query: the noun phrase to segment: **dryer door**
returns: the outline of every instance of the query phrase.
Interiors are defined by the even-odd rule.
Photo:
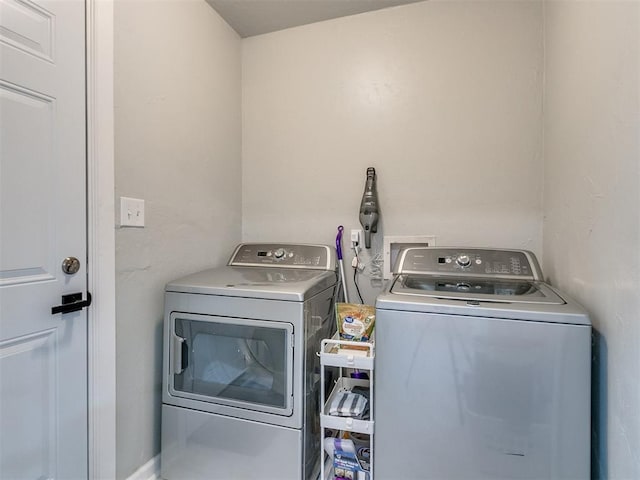
[[[285,416],[293,414],[292,389],[293,363],[293,325],[289,323],[179,313],[175,312],[170,315],[170,347],[169,358],[170,378],[169,393],[174,396]]]

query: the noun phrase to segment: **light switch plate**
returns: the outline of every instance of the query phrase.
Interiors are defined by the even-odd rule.
[[[125,197],[120,197],[120,227],[145,227],[144,212],[144,200],[140,199]]]

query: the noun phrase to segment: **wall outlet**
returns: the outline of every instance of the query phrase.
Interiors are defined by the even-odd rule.
[[[360,229],[351,229],[350,235],[350,239],[352,246],[355,242],[355,244],[359,245],[361,241],[362,237],[362,230]]]
[[[120,227],[145,227],[144,210],[144,200],[126,197],[120,197]]]

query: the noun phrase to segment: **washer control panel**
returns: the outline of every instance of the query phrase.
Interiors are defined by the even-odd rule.
[[[231,266],[258,266],[288,268],[300,268],[326,270],[335,270],[337,264],[335,252],[331,247],[324,245],[257,243],[246,243],[238,246],[227,264]]]
[[[395,271],[397,273],[415,273],[439,275],[478,276],[542,280],[542,274],[537,261],[533,253],[525,250],[503,250],[472,248],[415,247],[404,250],[399,256]]]

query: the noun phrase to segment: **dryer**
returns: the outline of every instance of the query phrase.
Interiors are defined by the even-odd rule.
[[[238,245],[226,267],[210,269],[170,282],[166,287],[165,301],[161,457],[161,473],[164,480],[199,480],[248,478],[309,479],[317,475],[319,468],[319,362],[317,354],[321,339],[330,336],[334,323],[333,311],[338,284],[335,250],[323,245],[275,244],[245,244]]]
[[[568,297],[544,282],[538,263],[531,252],[518,250],[422,247],[405,249],[399,257],[394,278],[376,301],[376,341],[375,382],[376,428],[374,466],[377,478],[469,480],[522,479],[587,479],[590,473],[590,405],[591,325],[586,312]]]

